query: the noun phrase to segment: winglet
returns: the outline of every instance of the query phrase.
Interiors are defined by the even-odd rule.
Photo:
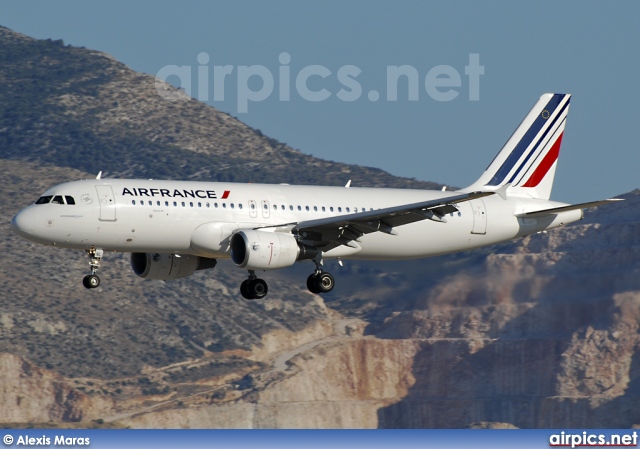
[[[349,188],[351,184],[351,179],[349,180],[348,181],[345,186],[347,188]]]
[[[102,171],[100,171],[96,177],[96,179],[99,179],[97,180],[101,179],[102,173]]]

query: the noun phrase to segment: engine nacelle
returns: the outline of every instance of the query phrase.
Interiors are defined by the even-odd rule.
[[[140,277],[153,280],[170,280],[190,276],[197,270],[212,268],[217,264],[216,259],[211,259],[190,255],[183,255],[179,257],[172,254],[146,253],[131,253],[131,266],[135,274]]]
[[[254,230],[244,230],[234,234],[230,239],[231,257],[234,263],[239,267],[251,270],[266,270],[287,267],[293,265],[297,260],[310,259],[314,258],[319,250],[315,248],[300,244],[292,234]]]

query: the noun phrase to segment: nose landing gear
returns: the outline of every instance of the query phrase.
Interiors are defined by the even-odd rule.
[[[97,288],[100,284],[100,279],[96,273],[100,266],[100,262],[103,255],[103,249],[97,249],[92,246],[90,250],[86,251],[90,259],[89,265],[90,265],[91,274],[87,275],[83,278],[83,283],[84,287],[88,289],[92,289]]]

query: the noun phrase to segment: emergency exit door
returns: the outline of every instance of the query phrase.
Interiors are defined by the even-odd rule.
[[[487,217],[485,205],[482,199],[476,199],[470,201],[472,209],[473,215],[473,225],[471,233],[474,234],[486,234],[487,222]]]

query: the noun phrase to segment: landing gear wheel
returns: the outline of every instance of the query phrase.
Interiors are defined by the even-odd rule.
[[[256,279],[251,282],[250,288],[256,299],[261,299],[265,297],[268,291],[268,287],[266,282],[261,279]]]
[[[242,282],[240,287],[241,295],[246,299],[252,300],[255,299],[261,299],[265,297],[268,291],[268,287],[266,282],[264,280],[256,278],[257,279],[248,279]]]
[[[86,275],[83,279],[83,285],[88,289],[92,289],[97,288],[100,284],[100,280],[98,276],[94,274],[90,275]]]
[[[332,275],[325,272],[323,272],[316,275],[314,281],[314,285],[318,293],[328,293],[333,289],[335,285],[335,281]]]
[[[307,279],[307,287],[310,292],[317,294],[321,293],[321,292],[316,285],[316,279],[317,275],[313,272]]]
[[[241,283],[240,290],[242,296],[246,299],[251,300],[256,299],[255,296],[250,293],[250,289],[249,285],[251,281],[247,279]]]

